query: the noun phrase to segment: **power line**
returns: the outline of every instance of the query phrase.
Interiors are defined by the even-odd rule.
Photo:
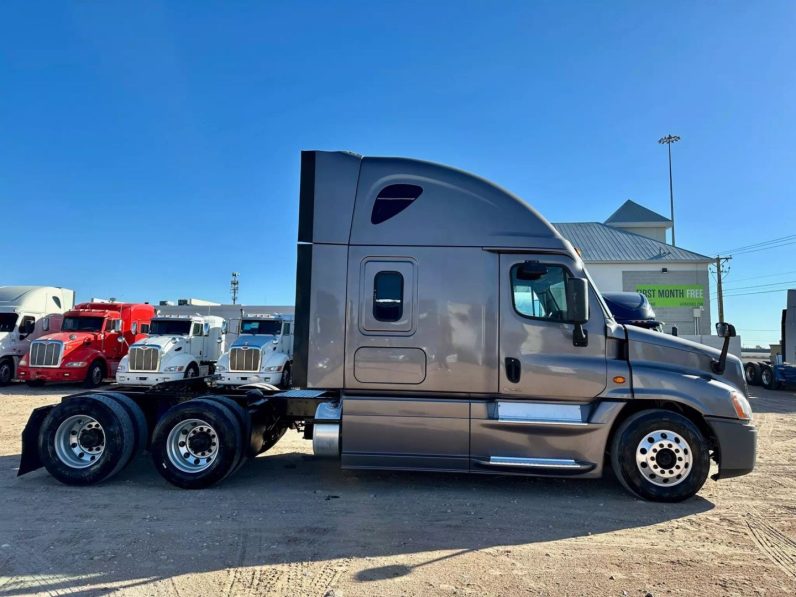
[[[729,250],[721,251],[720,253],[734,254],[770,244],[793,240],[796,242],[796,234],[795,234],[773,239],[739,247]]]
[[[778,286],[784,284],[789,284],[796,283],[796,280],[790,280],[786,281],[781,281],[765,284],[761,284],[745,286],[740,286],[728,288],[724,287],[724,292],[733,292],[737,290],[743,290],[753,288],[763,288],[773,286]],[[730,295],[725,294],[726,297]]]
[[[724,298],[744,296],[759,294],[763,294],[776,292],[780,292],[788,290],[788,288],[778,288],[780,289],[767,290],[765,291],[749,292],[734,294],[724,294]],[[716,300],[719,298],[717,297],[711,297],[711,300]]]
[[[734,280],[734,282],[739,282],[757,279],[767,278],[787,275],[796,273],[796,270],[788,270],[790,271],[781,272],[773,274],[769,274],[756,276],[746,277]]]

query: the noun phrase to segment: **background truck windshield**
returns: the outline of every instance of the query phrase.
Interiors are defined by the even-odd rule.
[[[152,319],[149,334],[152,335],[188,335],[191,328],[191,320]]]
[[[13,331],[18,317],[17,313],[0,313],[0,332],[9,332]]]
[[[62,331],[92,331],[94,332],[102,330],[104,319],[103,317],[81,317],[72,316],[63,318]]]
[[[241,323],[241,334],[275,335],[280,333],[282,324],[281,320],[243,320]]]

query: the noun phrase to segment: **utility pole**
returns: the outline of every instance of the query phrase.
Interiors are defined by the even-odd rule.
[[[676,246],[675,235],[675,222],[674,209],[673,190],[672,167],[671,144],[680,140],[679,136],[669,134],[665,137],[659,139],[658,143],[667,145],[668,151],[669,176],[670,198],[670,209],[672,225],[672,246]]]
[[[722,282],[723,263],[728,261],[732,258],[730,256],[726,257],[716,256],[715,261],[717,280],[717,289],[718,311],[718,322],[725,322],[724,315],[723,290]]]
[[[239,272],[232,272],[232,278],[230,284],[230,289],[232,301],[233,305],[237,303],[238,292],[239,288]]]

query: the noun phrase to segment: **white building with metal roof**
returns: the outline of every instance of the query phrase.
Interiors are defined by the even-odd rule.
[[[673,324],[681,335],[710,335],[711,331],[709,302],[710,290],[708,267],[713,261],[710,257],[665,243],[666,232],[671,226],[670,220],[629,199],[604,222],[553,223],[556,229],[578,249],[598,289],[603,292],[618,291],[643,292],[648,298],[659,319],[665,322],[666,331],[670,332]]]

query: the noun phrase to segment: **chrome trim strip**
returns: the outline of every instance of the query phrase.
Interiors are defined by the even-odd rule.
[[[537,402],[519,402],[497,401],[497,419],[503,422],[512,422],[525,423],[523,422],[562,424],[586,424],[583,420],[582,408],[580,404],[564,404]]]
[[[510,467],[552,469],[579,470],[592,468],[591,464],[576,461],[572,459],[540,458],[510,457],[500,456],[490,456],[488,460],[477,460],[481,464],[491,466]]]
[[[498,423],[518,425],[524,425],[563,426],[573,426],[577,427],[582,426],[584,427],[589,425],[589,422],[566,420],[544,419],[533,420],[529,419],[523,419],[501,418],[492,421]]]

